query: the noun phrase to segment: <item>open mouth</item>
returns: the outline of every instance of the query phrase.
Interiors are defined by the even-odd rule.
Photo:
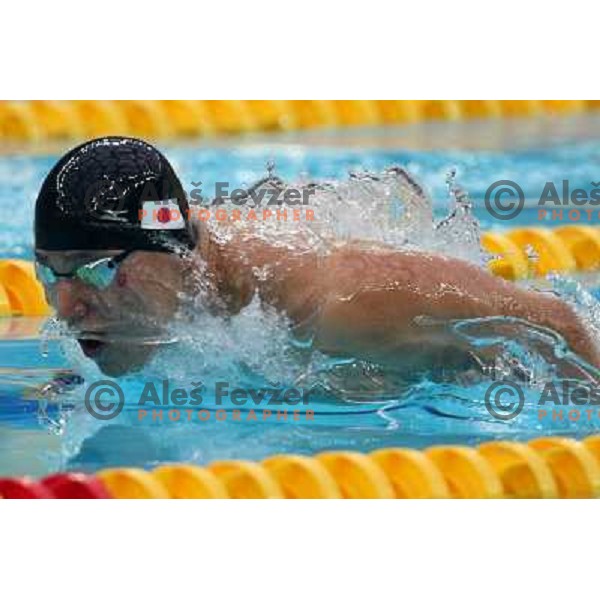
[[[77,340],[85,356],[91,358],[96,358],[109,343],[121,343],[134,344],[140,346],[160,346],[173,344],[178,342],[178,337],[174,336],[141,335],[135,336],[130,336],[102,335],[103,339],[98,339],[101,334],[96,334],[84,333],[85,337],[77,337]]]
[[[93,339],[78,339],[78,342],[82,350],[86,357],[92,358],[97,356],[106,344],[102,341]]]

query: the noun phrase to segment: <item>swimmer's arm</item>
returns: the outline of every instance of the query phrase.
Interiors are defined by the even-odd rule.
[[[426,317],[435,321],[501,316],[518,318],[560,333],[574,351],[596,367],[600,367],[600,352],[590,332],[572,308],[555,296],[527,290],[492,275],[483,269],[461,260],[435,255],[403,253],[360,254],[347,250],[333,257],[327,271],[327,300],[322,308],[316,344],[325,352],[338,352],[378,360],[397,352],[420,354],[435,348],[467,350],[466,345],[447,329],[421,325],[419,320]]]

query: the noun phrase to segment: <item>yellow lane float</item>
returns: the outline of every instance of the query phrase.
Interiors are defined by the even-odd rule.
[[[509,441],[490,441],[475,447],[449,445],[432,447],[422,450],[403,448],[386,448],[366,454],[350,451],[333,451],[320,453],[315,456],[279,455],[268,457],[259,463],[243,460],[216,461],[206,466],[167,464],[148,472],[137,468],[113,468],[101,470],[96,475],[113,498],[124,499],[216,499],[220,498],[243,499],[305,499],[478,498],[600,498],[600,434],[579,441],[568,438],[553,437],[537,438],[526,443]]]
[[[389,125],[441,120],[486,119],[533,117],[543,115],[573,115],[600,109],[599,101],[525,100],[249,100],[180,100],[124,100],[120,101],[0,101],[0,140],[22,143],[61,139],[77,140],[111,134],[137,135],[153,139],[168,139],[173,136],[202,136],[213,133],[230,134],[260,131],[361,126]]]

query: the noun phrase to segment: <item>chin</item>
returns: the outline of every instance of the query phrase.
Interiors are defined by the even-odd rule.
[[[141,370],[148,361],[153,353],[153,349],[146,346],[134,346],[126,344],[119,344],[103,343],[93,355],[85,354],[95,362],[104,375],[112,377],[118,377]]]
[[[129,364],[124,361],[117,361],[96,359],[95,362],[104,375],[111,377],[120,377],[140,370],[143,366],[143,364]]]

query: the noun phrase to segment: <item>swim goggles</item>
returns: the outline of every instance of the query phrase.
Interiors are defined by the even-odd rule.
[[[78,267],[70,273],[57,273],[54,269],[43,263],[37,255],[35,265],[37,278],[44,286],[49,287],[54,285],[61,279],[71,279],[76,278],[88,285],[97,289],[104,289],[111,285],[115,278],[118,271],[118,265],[134,250],[127,250],[122,253],[112,257],[101,258],[84,264]]]

